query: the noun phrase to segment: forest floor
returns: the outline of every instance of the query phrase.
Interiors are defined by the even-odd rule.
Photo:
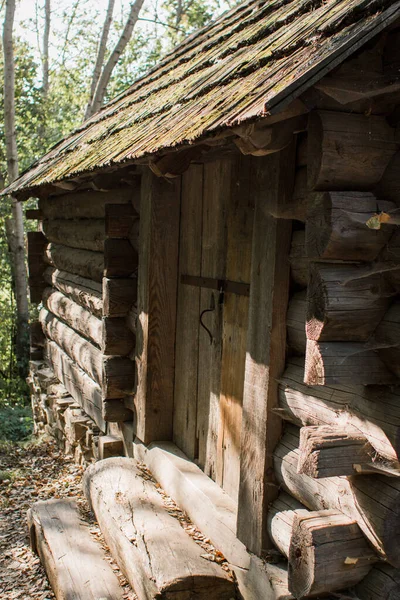
[[[70,458],[64,456],[51,441],[41,441],[36,443],[26,444],[0,443],[0,600],[49,600],[55,598],[39,558],[30,550],[26,517],[27,510],[35,501],[54,498],[76,497],[81,514],[90,523],[90,531],[104,548],[107,558],[118,576],[124,591],[124,599],[129,600],[137,600],[135,595],[109,554],[99,529],[82,494],[81,483],[83,469],[75,464]]]

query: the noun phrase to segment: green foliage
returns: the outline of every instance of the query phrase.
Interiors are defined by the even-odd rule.
[[[30,406],[5,406],[0,408],[0,441],[23,441],[28,439],[32,434],[33,423],[32,414]]]

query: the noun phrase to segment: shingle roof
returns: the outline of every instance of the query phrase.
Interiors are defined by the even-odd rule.
[[[214,22],[189,37],[152,70],[55,146],[8,188],[7,192],[32,191],[39,186],[69,178],[104,167],[123,163],[169,148],[191,143],[231,126],[280,111],[295,97],[313,84],[400,15],[400,0],[248,0]]]

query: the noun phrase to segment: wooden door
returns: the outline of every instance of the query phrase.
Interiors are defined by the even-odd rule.
[[[178,295],[174,408],[174,442],[211,477],[219,483],[233,498],[237,499],[240,468],[240,442],[248,311],[248,296],[230,292],[220,293],[219,289],[211,289],[201,284],[189,285],[181,280],[182,275],[215,280],[226,280],[248,284],[250,279],[252,226],[254,209],[249,191],[251,178],[252,159],[247,157],[229,157],[199,165],[192,165],[183,177],[182,184]]]

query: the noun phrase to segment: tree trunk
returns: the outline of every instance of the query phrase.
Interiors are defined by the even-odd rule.
[[[103,66],[109,32],[112,21],[113,12],[115,3],[115,0],[109,0],[105,19],[99,44],[98,51],[92,77],[90,95],[86,110],[84,119],[87,119],[95,112],[92,105],[94,96],[101,72]]]
[[[101,108],[109,81],[113,71],[121,55],[124,51],[130,39],[140,13],[144,0],[136,0],[131,6],[129,15],[123,31],[116,45],[103,69],[102,73],[99,79],[91,106],[90,114],[93,114]]]
[[[8,227],[9,234],[8,239],[12,256],[13,272],[17,310],[17,323],[16,354],[18,362],[22,365],[27,356],[29,313],[27,287],[27,277],[25,261],[24,244],[23,217],[21,204],[14,198],[12,198],[12,227]],[[15,97],[14,93],[15,85],[13,38],[13,28],[15,9],[15,0],[7,0],[3,32],[4,70],[4,124],[5,132],[8,179],[9,184],[18,177],[18,160],[15,124]]]
[[[42,71],[43,73],[42,80],[42,90],[43,98],[46,102],[48,96],[49,88],[49,48],[50,26],[50,13],[51,11],[50,0],[45,0],[45,23],[43,37]]]

